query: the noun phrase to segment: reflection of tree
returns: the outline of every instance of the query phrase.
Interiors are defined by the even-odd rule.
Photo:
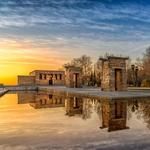
[[[150,101],[148,100],[141,100],[143,101],[139,101],[139,108],[137,112],[137,116],[140,120],[141,119],[143,118],[145,122],[146,124],[147,122],[147,126],[150,130]]]
[[[91,118],[91,117],[93,106],[92,100],[87,98],[85,99],[84,97],[83,102],[83,109],[82,118],[86,120],[86,119]]]
[[[133,99],[128,100],[127,115],[128,113],[127,118],[129,120],[130,120],[132,116],[132,113],[136,113],[136,115],[139,107],[139,103],[138,100],[133,98]]]
[[[90,78],[92,70],[92,62],[90,57],[88,56],[84,55],[79,58],[74,58],[71,62],[64,65],[64,66],[69,65],[79,67],[83,68],[82,69],[82,80],[84,85],[88,85],[89,83]]]
[[[91,118],[91,116],[93,112],[93,110],[94,110],[99,113],[100,113],[100,104],[98,100],[86,98],[81,98],[73,97],[75,98],[67,99],[66,98],[66,103],[65,108],[66,106],[66,112],[67,112],[66,114],[70,116],[79,115],[81,115],[82,119],[86,120],[87,119]],[[78,102],[78,107],[74,108],[76,107],[73,107],[74,100],[76,100],[77,104]]]
[[[150,130],[150,102],[147,98],[147,100],[142,100],[138,99],[140,100],[136,99],[131,99],[133,100],[129,100],[128,103],[128,116],[129,116],[131,117],[127,119],[130,119],[132,117],[132,113],[135,113],[136,114],[138,119],[144,119],[144,122],[147,123],[147,126]]]
[[[102,113],[102,105],[100,100],[95,100],[94,104],[96,104],[94,106],[96,107],[94,109],[98,116],[101,121],[102,117],[101,119]]]

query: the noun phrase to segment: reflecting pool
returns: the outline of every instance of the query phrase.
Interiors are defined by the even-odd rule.
[[[77,97],[72,95],[53,93],[37,92],[31,91],[33,92],[12,92],[7,94],[0,98],[0,149],[36,149],[150,149],[150,99],[131,99],[127,100],[123,99],[121,100],[95,99],[83,97]]]

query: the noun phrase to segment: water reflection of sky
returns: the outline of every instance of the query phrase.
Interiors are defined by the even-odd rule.
[[[108,101],[93,100],[84,98],[77,98],[73,97],[67,98],[63,96],[50,96],[50,94],[39,93],[39,94],[33,92],[31,93],[7,94],[0,98],[0,149],[8,148],[12,148],[17,149],[18,147],[21,149],[37,148],[41,149],[48,148],[64,149],[73,148],[86,148],[84,149],[100,148],[104,149],[109,147],[122,148],[125,146],[129,149],[134,147],[139,147],[149,149],[149,137],[150,139],[149,130],[149,118],[150,113],[149,104],[148,100],[144,100],[138,101],[139,100],[123,101],[119,101],[116,103],[111,103]],[[109,128],[114,130],[113,124],[117,124],[113,117],[114,113],[119,118],[115,118],[120,120],[120,115],[126,115],[126,118],[122,119],[122,121],[126,121],[125,127],[129,127],[129,129],[116,130],[112,132],[108,132]],[[106,126],[106,128],[101,129],[102,126]],[[115,111],[116,108],[122,111]],[[104,113],[107,117],[103,117]],[[61,105],[56,103],[62,103]],[[122,109],[125,109],[123,113]],[[53,103],[51,101],[53,98]],[[26,97],[23,95],[26,94]],[[60,98],[62,99],[60,102]]]

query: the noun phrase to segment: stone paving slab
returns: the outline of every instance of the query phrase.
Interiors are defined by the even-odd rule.
[[[101,89],[99,88],[69,88],[62,86],[38,86],[39,90],[54,91],[58,91],[71,93],[84,95],[87,96],[91,96],[104,98],[105,97],[114,99],[115,98],[128,98],[145,97],[149,97],[150,99],[150,90],[140,91],[136,90],[138,91],[121,91],[111,92],[101,91]]]

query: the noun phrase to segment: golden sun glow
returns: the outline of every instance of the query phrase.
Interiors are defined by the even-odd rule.
[[[4,40],[0,42],[0,83],[9,84],[17,84],[17,75],[28,75],[30,71],[38,69],[58,69],[62,67],[66,60],[64,56],[54,49],[52,49],[45,47],[42,48],[34,47],[32,42],[24,42],[7,40]]]

